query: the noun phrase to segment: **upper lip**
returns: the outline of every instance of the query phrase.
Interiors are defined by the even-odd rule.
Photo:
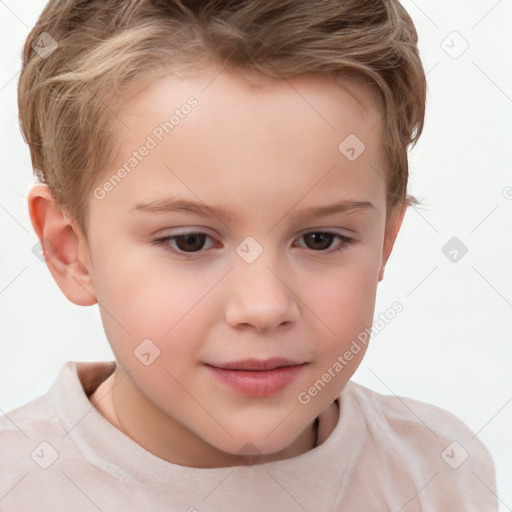
[[[218,363],[208,363],[212,366],[223,369],[242,370],[258,370],[262,371],[275,369],[279,367],[297,365],[304,364],[304,362],[296,361],[284,358],[272,358],[264,360],[254,359],[249,359],[232,362]]]

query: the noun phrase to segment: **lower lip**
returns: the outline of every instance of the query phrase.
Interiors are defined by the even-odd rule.
[[[215,376],[230,388],[242,394],[257,397],[264,397],[273,395],[279,392],[289,385],[297,376],[306,365],[308,363],[304,363],[299,365],[286,366],[267,371],[229,370],[206,365]]]

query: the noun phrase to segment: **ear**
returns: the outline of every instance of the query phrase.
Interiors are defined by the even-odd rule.
[[[41,244],[47,265],[53,277],[61,290],[70,301],[78,305],[88,306],[97,303],[92,280],[92,269],[88,244],[86,238],[78,227],[70,221],[65,213],[60,210],[47,184],[34,184],[29,192],[28,197],[29,213],[33,227]]]
[[[381,265],[379,273],[379,282],[383,280],[384,274],[385,266],[389,258],[397,236],[403,221],[404,216],[407,209],[407,203],[402,206],[398,206],[392,210],[386,219],[385,236],[383,245],[383,249]]]

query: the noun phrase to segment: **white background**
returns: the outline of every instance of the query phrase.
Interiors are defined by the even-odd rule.
[[[425,131],[410,157],[410,191],[426,206],[408,210],[383,282],[379,284],[376,317],[398,299],[404,306],[404,310],[376,336],[353,380],[386,394],[394,393],[432,403],[449,410],[462,419],[489,448],[496,464],[500,510],[512,510],[512,385],[512,258],[512,115],[512,0],[484,0],[460,1],[404,0],[403,4],[416,24],[429,87]],[[30,156],[18,126],[16,93],[22,44],[46,2],[40,0],[0,1],[0,173],[0,408],[4,413],[46,392],[63,363],[69,360],[113,360],[96,307],[79,307],[68,301],[55,284],[46,266],[31,251],[37,240],[29,221],[26,199],[32,180]],[[454,264],[440,250],[454,235],[468,247],[468,253]],[[457,58],[452,58],[464,48],[463,37],[470,47]]]

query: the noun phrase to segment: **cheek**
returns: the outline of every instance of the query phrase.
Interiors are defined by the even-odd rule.
[[[215,282],[214,277],[206,278],[191,274],[190,278],[183,275],[183,267],[175,266],[174,270],[160,269],[154,265],[137,263],[134,258],[119,258],[117,266],[112,259],[109,266],[98,267],[95,271],[95,278],[99,284],[96,289],[104,329],[116,357],[127,370],[140,363],[141,354],[151,353],[149,359],[153,359],[154,354],[158,354],[158,363],[170,369],[176,366],[176,361],[185,361],[190,358],[203,338],[205,330],[202,325],[206,318],[204,297]]]
[[[341,391],[358,367],[366,351],[370,337],[369,332],[372,322],[375,304],[377,275],[373,265],[366,265],[364,261],[360,263],[337,271],[316,281],[316,285],[308,289],[306,315],[310,314],[309,309],[315,316],[309,324],[315,327],[311,334],[316,340],[314,348],[315,354],[315,363],[311,369],[311,374],[299,391],[297,398],[299,404],[310,407],[316,414],[329,404]]]
[[[371,324],[374,311],[378,279],[378,260],[375,250],[367,253],[359,253],[357,260],[353,260],[349,263],[342,262],[338,265],[331,265],[313,276],[309,276],[303,284],[303,296],[310,312],[317,317],[317,321],[322,320],[325,325],[326,341],[331,339],[333,346],[339,347],[340,343],[346,343]]]
[[[161,335],[166,332],[198,302],[208,289],[209,285],[208,281],[187,270],[183,265],[166,264],[165,259],[157,258],[149,259],[146,251],[138,251],[132,248],[127,248],[123,255],[120,251],[106,255],[101,264],[95,268],[95,289],[99,300],[128,331],[139,331],[144,330],[159,331]]]

